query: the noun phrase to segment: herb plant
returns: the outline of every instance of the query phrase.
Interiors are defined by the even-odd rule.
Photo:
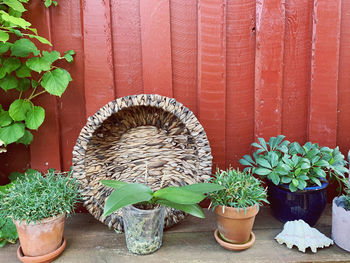
[[[306,142],[303,146],[296,142],[291,143],[283,138],[286,137],[281,135],[270,138],[268,143],[262,138],[258,138],[259,142],[251,145],[257,149],[252,156],[246,155],[239,162],[246,166],[245,171],[250,170],[262,178],[266,177],[276,185],[280,184],[288,184],[291,192],[302,190],[308,186],[317,185],[321,186],[321,180],[325,180],[328,174],[330,179],[336,179],[341,185],[341,181],[344,177],[344,173],[348,171],[346,168],[347,163],[344,158],[344,155],[340,152],[338,147],[332,149],[325,147],[320,148],[317,143]]]
[[[254,205],[261,206],[263,202],[268,203],[266,191],[261,184],[261,181],[253,176],[246,172],[241,172],[237,170],[231,168],[227,170],[217,170],[217,171],[214,177],[210,178],[210,182],[223,186],[223,189],[218,191],[213,192],[208,195],[211,201],[210,207],[214,208],[218,206],[239,208],[245,209]]]
[[[39,36],[36,29],[31,27],[31,23],[21,16],[27,11],[24,6],[29,0],[6,0],[0,1],[0,96],[4,96],[1,92],[17,92],[17,97],[6,110],[0,103],[0,139],[5,146],[12,143],[20,143],[28,145],[32,142],[33,136],[30,130],[37,130],[41,125],[45,118],[45,110],[40,106],[34,104],[34,99],[42,94],[47,93],[60,97],[66,89],[70,81],[72,81],[70,74],[64,69],[57,66],[56,62],[60,60],[65,60],[70,63],[73,61],[74,50],[69,50],[62,55],[57,50],[47,51],[38,49],[35,43],[40,43],[52,46],[50,42],[43,37]],[[45,0],[45,6],[57,5],[57,1]]]
[[[219,185],[211,183],[201,183],[177,187],[174,186],[166,187],[154,192],[146,185],[135,183],[128,183],[120,181],[108,180],[102,180],[101,183],[106,186],[111,187],[115,189],[108,198],[105,203],[103,216],[108,216],[117,210],[125,206],[143,203],[144,204],[148,204],[152,206],[158,205],[162,205],[180,210],[197,217],[204,218],[205,216],[201,207],[197,204],[205,198],[204,194],[222,189],[224,188]]]
[[[79,199],[78,184],[75,178],[71,178],[71,173],[57,173],[53,170],[50,170],[44,177],[38,172],[34,173],[30,176],[18,177],[15,183],[9,188],[7,193],[3,194],[1,203],[0,204],[0,216],[10,218],[14,220],[25,221],[28,223],[33,222],[37,222],[43,219],[59,215],[64,213],[69,214],[74,211],[74,206]]]

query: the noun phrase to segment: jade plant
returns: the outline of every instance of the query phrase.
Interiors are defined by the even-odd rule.
[[[266,178],[276,185],[281,184],[287,184],[291,192],[305,189],[306,186],[322,185],[322,180],[326,180],[327,176],[331,179],[337,180],[341,187],[341,182],[344,178],[344,174],[348,171],[346,167],[347,162],[344,158],[344,155],[340,152],[338,147],[332,149],[328,147],[321,147],[316,143],[308,142],[301,146],[298,142],[291,142],[284,140],[285,136],[281,135],[275,137],[271,137],[267,143],[263,138],[258,138],[259,143],[255,142],[251,145],[257,149],[252,155],[245,155],[239,162],[246,166],[245,171],[250,170],[262,178]]]
[[[206,197],[204,194],[222,189],[224,188],[222,186],[212,183],[200,183],[178,187],[174,186],[166,187],[156,191],[155,192],[146,185],[135,183],[128,183],[120,181],[108,180],[102,180],[101,183],[106,186],[111,187],[115,189],[108,198],[105,203],[103,216],[108,216],[117,210],[123,207],[136,204],[147,204],[153,206],[161,205],[177,209],[197,217],[204,218],[205,216],[202,209],[198,204],[201,201]]]
[[[233,207],[239,209],[241,208],[245,210],[249,207],[256,205],[259,207],[264,203],[262,202],[268,203],[266,189],[262,186],[262,182],[258,179],[254,177],[248,172],[243,172],[231,168],[226,170],[217,170],[215,175],[208,181],[217,184],[223,187],[223,189],[209,193],[208,197],[210,198],[211,202],[209,207],[212,207],[214,211],[214,209],[219,206],[228,207]]]
[[[32,27],[30,22],[23,18],[23,14],[27,11],[25,5],[30,0],[4,0],[0,2],[0,96],[4,96],[1,92],[6,94],[11,90],[11,98],[17,93],[16,97],[10,104],[9,109],[0,104],[0,139],[3,144],[0,151],[4,151],[4,146],[13,143],[20,143],[28,145],[32,142],[33,136],[30,130],[37,130],[41,125],[45,118],[45,112],[44,108],[34,103],[35,98],[45,93],[61,97],[72,79],[69,73],[64,69],[57,65],[58,60],[65,60],[71,64],[75,53],[72,49],[62,54],[56,50],[48,51],[38,49],[36,44],[41,43],[48,46],[53,46],[48,40],[38,34],[36,29]],[[47,0],[43,3],[48,7],[53,4],[57,5],[57,1]]]

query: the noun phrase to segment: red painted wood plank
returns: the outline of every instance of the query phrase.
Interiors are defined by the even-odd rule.
[[[286,1],[285,37],[284,50],[284,68],[283,83],[282,134],[286,135],[289,140],[304,143],[307,139],[308,108],[310,84],[311,50],[312,24],[312,10],[313,5],[312,1],[306,0],[299,0],[297,1]]]
[[[342,152],[345,154],[350,150],[350,90],[349,86],[350,80],[350,18],[350,1],[342,1],[341,12],[341,27],[340,46],[339,65],[338,94],[338,115],[337,138],[337,145],[339,145]]]
[[[309,129],[309,140],[315,142],[332,147],[336,146],[337,110],[337,95],[338,75],[339,53],[340,24],[341,4],[341,0],[335,0],[333,1],[314,1],[313,22],[312,54],[310,104]]]
[[[256,9],[256,57],[255,80],[255,136],[267,138],[281,134],[282,98],[283,70],[284,31],[285,19],[285,11],[284,0],[271,0],[269,1],[257,0]]]
[[[143,93],[142,58],[141,45],[140,4],[140,0],[111,0],[112,20],[113,49],[114,59],[114,66],[116,89],[116,97],[121,97],[130,95]]]
[[[114,89],[113,57],[112,48],[111,26],[110,9],[110,0],[82,0],[83,25],[84,61],[85,97],[86,107],[86,115],[89,116],[93,114],[101,107],[115,98]]]
[[[225,167],[225,148],[226,144],[225,140],[226,134],[225,122],[226,118],[226,0],[199,0],[198,45],[198,112],[199,118],[207,134],[211,146],[213,157],[213,169],[217,166],[223,170]]]
[[[57,102],[57,98],[46,93],[44,95],[40,96],[33,100],[33,104],[42,106],[45,110],[45,120],[41,127],[37,131],[33,132],[34,140],[30,146],[31,160],[31,168],[36,169],[41,171],[45,171],[49,168],[54,168],[58,170],[62,169],[61,162],[60,135],[60,128],[58,119]],[[30,13],[30,20],[34,28],[37,28],[39,35],[43,36],[51,41],[51,21],[49,11],[40,0],[35,0],[30,2],[28,9]],[[49,46],[38,44],[37,46],[43,49],[50,49]]]
[[[227,86],[226,109],[226,166],[232,165],[234,168],[239,165],[238,161],[243,155],[249,153],[250,145],[254,140],[254,93],[255,49],[255,0],[243,0],[241,1],[229,1],[227,5]]]
[[[142,52],[143,74],[144,93],[155,93],[173,98],[172,79],[171,50],[170,19],[169,0],[141,0],[140,3],[141,29]]]
[[[52,21],[54,21],[54,28],[52,31],[52,41],[55,50],[60,51],[62,55],[63,52],[71,49],[75,50],[74,63],[70,64],[64,61],[60,65],[69,71],[73,79],[66,91],[58,102],[58,108],[60,128],[62,170],[69,170],[71,165],[72,157],[72,151],[73,147],[82,127],[84,126],[86,121],[85,106],[84,73],[84,61],[82,29],[81,24],[80,1],[61,1],[57,7],[50,8]]]
[[[171,36],[172,58],[172,64],[173,84],[174,96],[177,100],[185,105],[196,114],[197,112],[197,97],[196,99],[197,91],[197,28],[198,24],[197,5],[197,1],[193,0],[173,0],[170,2],[171,12]]]

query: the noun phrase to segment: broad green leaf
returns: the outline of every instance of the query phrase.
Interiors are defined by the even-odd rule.
[[[13,120],[17,121],[21,121],[26,119],[26,116],[29,111],[32,107],[32,103],[30,101],[21,99],[16,99],[18,100],[13,101],[10,106],[9,109],[9,114]]]
[[[194,184],[186,185],[179,188],[202,194],[204,194],[208,193],[225,189],[223,186],[217,184],[211,183],[198,183]]]
[[[25,130],[24,136],[20,138],[20,139],[16,142],[21,143],[27,146],[28,145],[33,141],[33,136],[31,132],[27,130]]]
[[[272,171],[269,169],[263,168],[259,168],[255,170],[255,173],[258,175],[264,175],[262,176],[270,174]]]
[[[65,70],[58,68],[57,69],[45,73],[43,76],[41,84],[44,89],[49,93],[60,97],[66,89],[68,85],[69,81],[68,75],[67,75]]]
[[[9,34],[5,32],[0,30],[0,41],[5,42],[9,40]]]
[[[22,123],[17,122],[2,128],[0,128],[0,140],[2,140],[6,145],[11,143],[15,142],[22,137],[23,137],[25,130],[25,125]]]
[[[36,35],[38,35],[37,30],[38,29],[32,28],[26,28],[35,34]]]
[[[12,56],[21,57],[28,57],[32,52],[35,56],[37,54],[38,50],[34,43],[28,39],[26,39],[22,38],[14,42],[12,46],[11,47],[11,54]]]
[[[7,22],[11,23],[24,29],[25,29],[31,25],[32,24],[22,18],[18,18],[14,16],[9,15],[9,14],[2,10],[0,10],[0,14],[2,19]]]
[[[33,38],[35,38],[36,39],[40,42],[44,44],[48,44],[48,45],[52,46],[51,42],[46,39],[46,38],[36,35],[31,35],[28,37]]]
[[[3,66],[6,72],[9,73],[10,73],[17,69],[21,66],[21,63],[19,59],[15,58],[11,58],[13,57],[9,58],[8,58],[4,60]]]
[[[8,112],[9,111],[1,111],[0,114],[0,127],[4,127],[10,125],[12,122],[13,121]]]
[[[297,187],[295,187],[291,182],[289,185],[289,189],[292,193],[293,192],[297,191]]]
[[[50,7],[52,3],[52,0],[45,0],[44,4],[46,7]]]
[[[72,63],[73,61],[73,56],[69,55],[70,54],[65,54],[63,57],[65,58],[67,62]]]
[[[22,78],[27,77],[31,77],[31,70],[25,65],[27,64],[22,64],[20,68],[16,70],[16,73],[17,77]]]
[[[301,173],[301,168],[298,168],[296,169],[294,174],[297,176]]]
[[[26,11],[26,10],[21,2],[20,2],[16,0],[2,0],[3,4],[4,3],[13,9],[17,11],[22,13],[22,12]]]
[[[10,7],[8,10],[9,15],[16,17],[21,17],[23,12],[21,12],[17,11]]]
[[[299,180],[298,179],[299,183],[297,187],[298,189],[303,190],[307,185],[307,183],[303,180]]]
[[[273,172],[268,175],[268,179],[269,179],[276,185],[278,185],[280,182],[280,177],[274,172]]]
[[[9,178],[11,182],[15,181],[16,180],[20,177],[23,176],[23,173],[17,172],[13,172],[8,176],[8,180]]]
[[[325,171],[324,171],[318,167],[312,169],[314,173],[315,171],[316,175],[323,178],[327,176],[326,175]]]
[[[51,63],[52,63],[59,59],[60,58],[60,54],[59,52],[54,50],[54,51],[51,52],[43,51],[43,56],[42,58],[50,62]]]
[[[174,203],[167,200],[157,200],[156,203],[179,210],[187,213],[200,218],[205,218],[204,212],[203,211],[201,207],[197,204],[186,204],[188,205],[182,204]]]
[[[299,183],[300,182],[296,179],[292,179],[292,184],[296,187],[298,187]]]
[[[152,190],[148,187],[141,184],[133,184],[127,184],[112,192],[112,193],[108,198],[105,203],[103,216],[107,216],[111,214],[122,207],[142,202],[146,202],[152,199],[153,195]]]
[[[18,84],[19,85],[15,88],[19,91],[22,91],[23,92],[29,89],[30,87],[30,80],[25,78],[20,78]]]
[[[8,90],[14,89],[18,86],[18,82],[17,78],[11,75],[7,75],[7,76],[1,79],[0,82],[0,86],[3,90],[7,91]]]
[[[259,141],[264,150],[268,151],[266,142],[265,142],[264,138],[258,138]]]
[[[271,152],[270,155],[270,159],[272,167],[276,167],[278,164],[278,156],[275,152]]]
[[[10,48],[10,43],[4,43],[0,42],[0,55],[1,55],[7,52]]]
[[[307,175],[303,174],[302,174],[297,177],[298,181],[299,179],[304,180],[308,180],[309,178]]]
[[[329,167],[329,163],[327,161],[320,159],[322,160],[320,160],[314,164],[317,166],[324,167]]]
[[[239,160],[239,163],[243,164],[241,165],[250,166],[254,166],[252,164],[247,161],[247,160],[242,158],[242,159]]]
[[[113,180],[102,180],[99,182],[108,187],[111,187],[115,189],[121,188],[120,187],[125,185],[129,183],[126,182]]]
[[[319,186],[323,185],[322,184],[319,179],[315,177],[311,177],[311,180],[316,184]]]
[[[301,169],[305,169],[303,170],[308,169],[310,168],[310,164],[306,163],[302,163],[301,165]]]
[[[168,188],[164,188],[157,191],[152,195],[158,199],[164,199],[169,201],[172,202],[180,204],[195,204],[201,201],[205,198],[205,195],[203,194],[186,190],[181,187],[166,187]]]
[[[281,178],[281,182],[286,184],[291,182],[292,180],[292,178],[290,177],[284,176]]]
[[[39,128],[43,122],[45,118],[45,111],[42,107],[38,106],[35,106],[31,108],[27,113],[25,121],[26,127],[30,129],[35,130]]]
[[[255,161],[261,166],[265,168],[269,168],[270,169],[272,168],[270,164],[266,159],[260,158]]]
[[[64,54],[74,55],[77,53],[73,50],[69,50],[63,53],[66,53]]]
[[[43,71],[47,71],[50,70],[51,66],[51,62],[50,61],[45,59],[42,57],[35,57],[28,59],[26,62],[26,66],[32,70],[37,72],[40,73]]]
[[[31,83],[32,87],[35,88],[39,86],[39,83],[33,79],[32,78]]]

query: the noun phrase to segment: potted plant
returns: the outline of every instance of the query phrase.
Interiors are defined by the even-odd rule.
[[[210,193],[208,197],[210,198],[211,202],[209,207],[212,207],[216,216],[218,229],[214,232],[215,238],[220,245],[227,249],[234,250],[241,250],[246,249],[252,246],[255,240],[255,236],[252,230],[256,214],[258,213],[259,207],[264,202],[268,202],[266,199],[267,196],[266,191],[262,186],[260,180],[252,176],[248,173],[233,169],[225,170],[217,170],[215,176],[210,179],[210,182],[223,186],[223,189]]]
[[[26,260],[33,260],[36,262],[42,262],[52,260],[60,254],[64,249],[65,245],[65,241],[63,237],[64,224],[66,215],[74,211],[74,204],[79,200],[78,185],[76,180],[70,176],[70,173],[57,173],[51,169],[44,177],[38,172],[29,176],[17,179],[15,184],[9,188],[6,194],[2,197],[2,201],[0,205],[0,216],[5,216],[12,219],[16,226],[20,242],[20,246],[17,252],[17,255],[21,261]]]
[[[338,147],[332,149],[328,147],[321,147],[316,143],[307,142],[302,146],[296,142],[291,142],[284,140],[285,136],[279,135],[280,136],[270,138],[268,143],[262,138],[258,138],[259,143],[253,143],[252,146],[258,149],[250,156],[246,154],[239,162],[246,166],[245,170],[249,170],[263,178],[267,178],[268,188],[268,199],[271,205],[271,209],[275,217],[283,222],[301,219],[308,223],[311,226],[315,224],[325,208],[326,202],[326,188],[328,185],[327,176],[331,179],[336,179],[339,183],[344,177],[344,173],[347,172],[345,159]]]
[[[177,209],[197,217],[203,218],[205,217],[201,207],[197,203],[201,201],[205,198],[204,194],[210,192],[222,189],[220,185],[205,183],[194,184],[178,187],[172,186],[163,188],[154,192],[146,185],[135,183],[129,183],[111,180],[102,180],[101,183],[107,186],[115,189],[107,199],[104,208],[104,216],[108,216],[122,207],[124,229],[126,238],[127,249],[135,254],[144,255],[152,253],[159,249],[162,243],[162,239],[164,222],[165,206]]]

